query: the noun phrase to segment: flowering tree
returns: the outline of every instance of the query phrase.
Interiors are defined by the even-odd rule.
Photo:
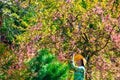
[[[112,60],[118,59],[119,53],[120,48],[119,46],[120,38],[119,40],[120,34],[119,30],[120,28],[120,14],[119,16],[120,8],[120,1],[118,0],[109,0],[111,1],[103,0],[104,1],[98,0],[89,1],[81,0],[78,1],[74,0],[57,0],[59,1],[51,0],[47,1],[41,0],[42,1],[34,0],[36,1],[29,0],[31,1],[14,0],[16,1],[12,1],[17,4],[15,5],[11,5],[11,7],[17,6],[17,8],[20,8],[20,11],[15,11],[12,13],[10,12],[12,19],[10,15],[9,18],[13,20],[11,22],[7,21],[5,22],[8,22],[4,24],[11,23],[13,25],[17,24],[16,27],[21,26],[23,31],[24,29],[25,31],[26,32],[19,34],[12,34],[12,38],[13,37],[11,41],[13,45],[13,52],[18,54],[18,63],[22,70],[23,63],[29,60],[37,55],[37,50],[40,49],[46,48],[51,49],[53,54],[58,57],[59,60],[65,62],[69,62],[71,58],[71,54],[74,53],[80,53],[86,58],[87,62],[86,68],[87,70],[87,78],[92,79],[98,79],[97,77],[93,78],[95,70],[94,67],[97,69],[104,70],[105,66],[100,65],[100,63],[105,64],[111,66],[110,61],[112,62]],[[107,76],[103,76],[103,73],[101,73],[101,77],[104,79],[108,79]],[[106,59],[105,55],[109,57],[108,61],[103,61]],[[119,64],[119,61],[115,61],[114,65]],[[18,47],[14,47],[16,43],[17,45],[18,43]],[[1,28],[3,28],[7,29],[8,28],[4,26]],[[4,20],[4,16],[0,19]],[[6,33],[1,33],[6,35],[7,37]],[[110,71],[109,74],[113,74]],[[8,32],[10,32],[14,33],[14,31]],[[95,62],[98,58],[99,60]],[[119,67],[116,67],[116,71],[117,69]],[[8,27],[11,29],[11,26]],[[23,27],[26,26],[25,28]]]

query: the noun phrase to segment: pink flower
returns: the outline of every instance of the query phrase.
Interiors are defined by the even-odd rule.
[[[111,19],[112,24],[117,24],[119,22],[115,19]]]
[[[35,27],[34,30],[40,30],[40,28],[39,27]]]
[[[75,43],[75,41],[70,41],[71,45],[74,45]]]
[[[18,2],[20,0],[15,0],[15,2]]]
[[[102,16],[102,23],[106,22],[105,21],[105,18]]]
[[[70,3],[72,1],[70,0],[66,0],[67,3]]]
[[[27,46],[27,54],[33,53],[32,52],[32,50],[31,46]]]
[[[110,33],[113,29],[109,24],[108,26],[108,30]]]
[[[120,42],[120,35],[118,34],[114,34],[116,35],[111,35],[111,39],[116,43]]]
[[[102,14],[104,12],[102,10],[98,10],[97,12],[98,14]]]
[[[58,60],[63,61],[65,60],[65,55],[61,52],[60,51],[58,58]]]
[[[65,58],[63,54],[61,54],[58,56],[58,60],[63,61],[65,60]]]
[[[54,42],[56,38],[54,37],[56,36],[51,36],[51,37]]]
[[[38,35],[34,37],[33,40],[34,42],[39,40],[41,37],[42,36]]]
[[[97,6],[96,6],[94,10],[93,8],[93,12],[97,13],[98,14],[102,14],[103,12],[103,10]]]
[[[110,20],[110,15],[108,15],[110,14],[106,15],[106,19],[109,20]]]
[[[54,16],[53,21],[57,20],[57,17],[55,17]]]
[[[38,25],[40,28],[42,25],[41,21]]]

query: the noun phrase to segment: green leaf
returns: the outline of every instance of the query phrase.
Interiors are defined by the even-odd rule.
[[[87,7],[85,0],[82,0],[81,5],[85,10]]]

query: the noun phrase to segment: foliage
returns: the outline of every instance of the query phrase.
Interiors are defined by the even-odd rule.
[[[17,62],[17,57],[14,53],[13,55],[12,49],[11,51],[8,46],[6,44],[2,43],[0,43],[0,63],[1,61],[0,66],[0,80],[4,80],[9,78],[9,77],[12,73],[12,71],[14,71],[11,66],[16,66]]]
[[[27,70],[27,67],[23,66],[24,62],[36,59],[37,52],[39,49],[43,49],[46,48],[50,49],[53,54],[60,61],[64,63],[69,62],[71,59],[71,55],[74,53],[80,53],[85,57],[87,61],[86,70],[86,75],[87,80],[91,79],[95,80],[100,78],[101,76],[103,80],[108,79],[118,79],[120,76],[116,74],[120,74],[115,71],[119,71],[118,66],[115,66],[119,64],[120,48],[120,14],[119,16],[120,10],[120,1],[118,0],[86,0],[88,1],[82,0],[28,0],[7,0],[5,1],[0,1],[0,7],[1,5],[0,14],[0,42],[3,42],[4,44],[12,44],[12,46],[10,45],[9,46],[12,50],[12,54],[13,52],[17,56],[16,63],[17,64],[13,64],[14,66],[18,65],[20,68],[20,70],[14,70],[13,74],[11,75],[16,75],[19,79],[22,73],[23,75],[25,70]],[[6,51],[3,49],[5,49],[3,45],[1,48],[0,46],[0,51],[2,55],[1,60],[7,55]],[[115,68],[111,71],[110,68],[114,65]],[[10,77],[15,79],[17,79],[13,76]],[[24,77],[29,75],[27,73]],[[6,61],[7,63],[9,59],[7,59]],[[105,67],[106,64],[109,67]],[[101,64],[99,63],[103,64],[105,65],[99,65]],[[31,73],[30,75],[35,75]],[[15,59],[14,58],[15,56],[11,58]],[[20,72],[21,74],[17,73]],[[2,22],[2,27],[1,25]],[[95,71],[98,70],[100,71]],[[110,76],[113,75],[112,77]]]
[[[52,53],[51,55],[47,49],[44,49],[39,51],[37,56],[30,60],[28,63],[30,67],[28,68],[30,72],[30,74],[31,75],[27,76],[26,80],[49,80],[47,79],[52,80],[66,80],[66,79],[68,76],[68,66],[65,64],[63,64],[56,60],[55,56],[52,55]]]
[[[1,16],[0,16],[2,20],[2,26],[0,28],[0,33],[2,37],[1,38],[2,41],[7,43],[9,44],[13,44],[11,43],[15,42],[16,38],[16,36],[20,35],[25,32],[27,27],[31,25],[27,25],[32,22],[30,21],[29,20],[29,19],[34,17],[33,13],[35,14],[33,9],[31,8],[33,7],[25,7],[25,8],[19,5],[21,4],[14,1],[7,1],[3,2],[5,1],[1,2],[0,0],[0,7],[1,5],[0,13],[1,11]],[[2,38],[3,37],[5,38]]]

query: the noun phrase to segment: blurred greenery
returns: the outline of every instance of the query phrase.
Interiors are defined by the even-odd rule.
[[[30,71],[30,75],[29,76],[25,76],[27,77],[26,80],[49,80],[47,79],[52,80],[66,80],[68,76],[69,72],[68,73],[69,69],[70,68],[66,65],[68,64],[63,64],[58,61],[57,60],[48,50],[49,49],[42,49],[44,50],[39,50],[38,53],[38,55],[32,59],[27,63],[30,67],[29,66],[28,71]]]

